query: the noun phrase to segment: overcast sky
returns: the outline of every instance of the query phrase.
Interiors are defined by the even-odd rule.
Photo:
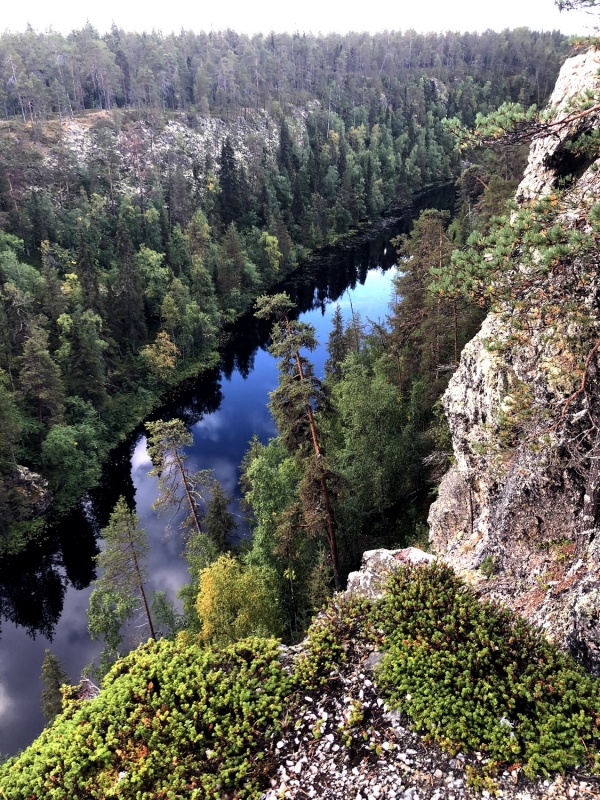
[[[198,31],[230,28],[239,32],[331,32],[401,30],[412,28],[422,31],[505,29],[526,26],[538,30],[559,29],[568,34],[586,32],[594,18],[582,12],[558,12],[551,0],[409,0],[376,1],[359,0],[267,0],[114,0],[86,2],[81,0],[4,0],[0,20],[0,30],[22,31],[29,22],[35,30],[45,31],[49,28],[65,33],[82,26],[88,21],[103,34],[114,23],[127,30],[148,31],[155,29],[168,33],[182,28]]]

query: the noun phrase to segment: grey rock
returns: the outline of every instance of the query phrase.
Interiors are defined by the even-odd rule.
[[[48,487],[48,482],[39,474],[22,465],[16,465],[12,472],[5,476],[6,481],[17,495],[21,495],[22,501],[20,498],[21,511],[19,521],[27,521],[44,514],[50,506],[52,495]]]
[[[374,650],[368,657],[364,664],[365,670],[373,671],[377,665],[381,662],[384,656],[380,651]]]
[[[600,282],[591,266],[583,279],[580,259],[563,259],[558,270],[540,278],[543,290],[571,300],[589,316],[585,328],[573,330],[572,311],[557,306],[550,333],[546,322],[532,323],[526,337],[515,343],[523,312],[501,303],[485,320],[479,333],[464,348],[458,368],[450,380],[443,402],[452,436],[455,464],[444,477],[429,516],[432,551],[464,575],[482,597],[505,604],[545,630],[548,636],[573,654],[592,671],[600,673],[600,529],[584,510],[584,499],[600,445],[586,420],[600,414],[600,391],[578,392],[582,377],[578,362],[591,352],[600,334]],[[517,192],[517,202],[524,204],[555,191],[566,166],[568,143],[600,125],[600,111],[569,117],[571,98],[585,90],[600,91],[600,53],[590,51],[565,61],[550,102],[551,120],[569,119],[533,141],[526,173]],[[559,224],[566,229],[589,230],[589,211],[600,195],[600,160],[591,156],[557,202]],[[527,387],[529,415],[514,442],[499,441],[504,425],[518,413],[522,387]],[[524,308],[535,306],[534,292],[525,285],[518,296]],[[593,384],[600,367],[596,354],[589,365],[588,380]],[[509,268],[518,276],[532,267],[514,262]],[[490,578],[479,570],[485,562]]]
[[[435,556],[413,547],[391,551],[382,549],[367,551],[363,554],[360,570],[356,572],[352,572],[348,577],[346,596],[351,597],[356,596],[377,599],[383,595],[383,587],[390,572],[407,563],[429,563],[434,560]]]

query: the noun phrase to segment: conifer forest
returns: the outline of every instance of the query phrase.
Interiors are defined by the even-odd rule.
[[[394,573],[383,595],[343,594],[365,551],[431,549],[428,514],[443,476],[458,461],[456,422],[448,424],[441,396],[489,312],[502,322],[525,316],[516,333],[484,341],[493,356],[528,346],[541,319],[552,387],[567,385],[561,406],[516,378],[496,428],[482,412],[478,425],[496,439],[472,444],[471,457],[492,458],[498,487],[520,443],[544,454],[569,420],[591,419],[590,427],[555,446],[546,460],[582,476],[594,422],[591,397],[598,339],[576,349],[593,328],[591,304],[577,299],[580,287],[595,285],[600,214],[596,198],[585,224],[560,221],[561,198],[598,158],[597,88],[572,99],[568,120],[590,119],[564,148],[556,191],[537,203],[512,200],[525,170],[532,138],[564,129],[543,112],[566,59],[591,47],[559,33],[518,28],[477,33],[238,34],[232,30],[162,34],[96,30],[90,23],[70,33],[0,33],[0,611],[3,623],[40,637],[41,704],[46,726],[32,746],[0,757],[0,796],[12,800],[135,798],[392,798],[444,800],[452,784],[425,784],[413,794],[336,783],[341,773],[294,795],[289,778],[306,774],[314,751],[366,774],[394,750],[399,721],[421,738],[418,747],[463,769],[457,800],[536,787],[528,797],[549,798],[538,779],[565,773],[564,786],[598,789],[600,692],[593,653],[564,648],[497,601],[507,585],[497,550],[484,551],[473,580],[430,555]],[[276,384],[268,390],[269,423],[247,436],[233,486],[199,463],[194,427],[219,408],[222,387],[236,369],[245,381],[262,347],[276,362]],[[150,542],[131,475],[133,457],[141,458],[154,493],[146,510],[185,563],[186,579],[171,592],[156,589]],[[78,635],[97,643],[96,656],[81,676],[69,674],[51,647],[67,590],[88,593]],[[349,294],[374,267],[390,269],[375,319]],[[563,561],[582,553],[581,543],[555,537],[535,546]],[[331,325],[321,340],[305,313],[331,304]],[[571,585],[547,569],[533,589],[558,594]],[[579,266],[577,290],[559,290],[575,251]],[[591,466],[583,496],[588,516],[599,489]],[[255,410],[249,388],[246,407],[235,412],[251,420]],[[477,586],[485,581],[499,590],[483,601]],[[475,474],[467,489],[472,533]],[[571,324],[563,338],[559,321],[566,312]],[[577,353],[567,361],[565,340]]]

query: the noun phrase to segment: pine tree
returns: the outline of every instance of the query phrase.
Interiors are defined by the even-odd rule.
[[[317,344],[313,326],[291,318],[290,313],[294,307],[288,295],[282,293],[271,296],[262,296],[256,300],[256,316],[260,319],[274,318],[275,322],[272,330],[270,352],[278,358],[279,386],[271,393],[269,406],[279,431],[281,439],[291,453],[298,453],[300,458],[307,458],[312,450],[312,463],[306,467],[303,485],[304,512],[308,526],[324,522],[334,577],[335,589],[340,590],[339,562],[337,550],[336,523],[331,502],[327,474],[313,409],[323,402],[324,398],[320,383],[314,375],[312,365],[300,353],[301,349],[314,350]],[[315,486],[319,486],[319,497],[315,492]]]
[[[172,517],[182,510],[184,516],[181,526],[185,532],[205,538],[205,532],[202,527],[202,506],[205,495],[214,482],[212,471],[205,470],[193,473],[186,465],[187,457],[183,449],[192,444],[192,437],[182,420],[174,419],[168,422],[160,421],[146,423],[146,428],[149,434],[147,448],[154,467],[149,474],[159,477],[159,496],[152,507],[159,513],[171,513]]]
[[[44,687],[41,695],[42,713],[48,722],[52,722],[55,717],[62,711],[62,702],[61,685],[68,683],[68,677],[63,669],[59,659],[46,648],[44,660],[42,664],[41,677]]]

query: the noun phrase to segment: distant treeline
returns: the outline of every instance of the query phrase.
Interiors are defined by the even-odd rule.
[[[427,87],[420,84],[421,75],[443,83],[448,116],[461,115],[466,124],[471,124],[477,111],[486,111],[509,99],[527,105],[544,102],[554,83],[560,62],[568,50],[567,38],[558,32],[538,33],[522,28],[504,32],[420,34],[413,31],[318,36],[307,34],[240,35],[230,30],[217,33],[143,34],[129,33],[115,27],[102,37],[90,26],[68,34],[27,32],[0,36],[0,104],[5,116],[33,121],[54,114],[69,115],[89,109],[147,108],[234,117],[249,109],[267,109],[277,102],[281,108],[316,101],[356,125],[366,112],[372,126],[383,107],[408,115],[424,109]]]

